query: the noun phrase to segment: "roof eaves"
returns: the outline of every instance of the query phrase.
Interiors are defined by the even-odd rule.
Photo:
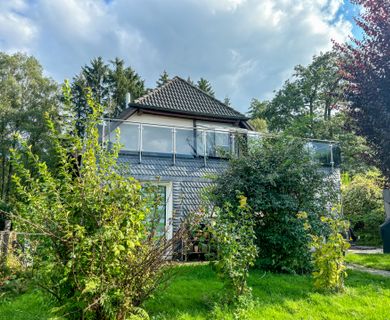
[[[251,119],[239,113],[238,112],[237,116],[231,116],[208,113],[205,113],[193,111],[188,111],[173,109],[168,109],[168,108],[142,104],[136,103],[130,103],[129,106],[130,107],[141,109],[154,110],[161,111],[169,113],[178,114],[188,115],[192,115],[196,116],[196,115],[208,117],[225,119],[230,120],[241,120],[246,121]]]

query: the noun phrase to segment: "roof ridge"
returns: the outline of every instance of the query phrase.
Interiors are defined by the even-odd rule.
[[[232,107],[219,100],[213,96],[206,92],[202,90],[193,84],[192,84],[186,80],[178,76],[176,76],[170,80],[174,80],[176,78],[184,82],[202,93],[205,94],[212,99],[228,108],[238,114],[245,116],[244,114],[236,110]]]
[[[140,100],[148,97],[155,93],[159,92],[161,90],[166,87],[171,83],[172,83],[176,76],[174,78],[170,79],[168,79],[166,83],[165,83],[159,87],[157,87],[153,89],[151,89],[151,91],[140,97],[134,100],[134,102],[138,103],[139,101]]]

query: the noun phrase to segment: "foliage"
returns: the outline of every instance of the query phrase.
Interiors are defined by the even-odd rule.
[[[196,86],[201,90],[214,97],[214,93],[215,94],[213,89],[212,86],[209,81],[203,78],[200,78],[197,83]]]
[[[351,263],[365,266],[365,267],[382,270],[390,271],[390,255],[388,254],[379,253],[371,254],[362,254],[348,253],[346,256],[346,262]]]
[[[249,273],[249,267],[253,266],[256,258],[257,250],[255,244],[254,222],[253,215],[247,205],[245,196],[239,196],[239,204],[237,208],[233,208],[230,204],[226,203],[221,209],[216,208],[214,213],[215,220],[210,229],[218,251],[215,266],[218,273],[225,282],[228,289],[227,294],[230,300],[238,301],[239,297],[249,294],[250,290],[247,286],[247,280]]]
[[[160,87],[165,84],[169,81],[169,75],[165,69],[162,74],[160,76],[156,83],[157,87]]]
[[[6,210],[9,206],[8,202],[12,192],[11,177],[13,173],[13,169],[10,159],[10,148],[15,147],[16,142],[13,134],[18,133],[27,139],[33,151],[48,160],[47,153],[47,130],[43,116],[45,112],[49,112],[51,116],[55,116],[58,112],[57,89],[56,83],[52,80],[43,76],[43,70],[38,61],[34,58],[20,53],[12,54],[0,53],[0,169],[0,209]]]
[[[85,65],[77,76],[74,77],[72,84],[72,99],[74,106],[74,112],[77,118],[77,127],[79,135],[83,135],[85,130],[84,124],[88,116],[92,111],[85,98],[88,90],[92,92],[92,98],[104,107],[104,114],[113,118],[118,117],[121,112],[126,109],[125,102],[126,93],[130,93],[132,98],[135,99],[145,94],[144,80],[130,67],[125,67],[125,63],[122,59],[116,58],[109,63],[111,64],[106,64],[100,56],[99,58],[92,59],[90,65]]]
[[[379,227],[385,221],[385,213],[383,203],[382,189],[384,181],[377,169],[363,174],[355,175],[349,182],[345,183],[345,178],[342,187],[344,217],[349,220],[352,228],[356,234],[360,236],[359,243],[377,245],[381,243],[381,239],[379,231]]]
[[[74,319],[127,319],[133,315],[146,313],[140,309],[141,303],[147,298],[165,277],[164,269],[166,258],[172,248],[172,242],[168,241],[164,235],[158,236],[156,224],[159,201],[152,187],[142,188],[140,183],[128,175],[116,164],[120,145],[116,144],[110,146],[99,143],[97,125],[103,108],[88,95],[86,99],[92,112],[86,123],[86,130],[83,139],[75,134],[75,121],[71,114],[70,87],[65,85],[64,90],[66,108],[64,123],[60,133],[56,130],[51,120],[47,121],[50,130],[53,147],[52,157],[57,164],[52,171],[32,150],[25,141],[20,140],[20,146],[13,151],[15,174],[13,178],[17,190],[16,211],[13,215],[16,230],[44,233],[34,260],[34,271],[37,283],[58,299],[61,306],[59,311]],[[28,158],[29,167],[25,167],[22,157]]]
[[[342,170],[353,173],[363,172],[369,168],[367,164],[371,151],[365,140],[356,135],[346,116],[346,102],[343,93],[345,83],[339,73],[337,52],[326,52],[314,57],[311,63],[306,66],[299,65],[294,68],[295,72],[292,78],[286,81],[283,87],[275,93],[274,99],[267,101],[260,101],[253,98],[249,112],[253,121],[259,119],[265,120],[269,131],[273,133],[283,132],[298,137],[334,140],[339,141],[343,157],[341,165]]]
[[[387,181],[390,182],[390,159],[389,155],[390,149],[390,98],[389,94],[390,80],[390,57],[388,53],[390,49],[390,4],[388,0],[355,0],[351,2],[362,7],[360,15],[355,21],[362,30],[363,38],[354,38],[351,43],[336,46],[341,55],[340,64],[343,78],[348,82],[345,92],[349,102],[348,109],[348,114],[353,120],[358,133],[365,138],[374,151],[371,161],[380,168]]]
[[[298,65],[294,69],[295,72],[292,79],[286,81],[282,89],[276,92],[275,96],[270,102],[262,102],[258,101],[256,105],[252,106],[251,113],[257,117],[266,119],[270,130],[275,131],[284,131],[290,128],[300,128],[301,133],[297,136],[316,138],[333,138],[323,136],[321,130],[324,121],[329,121],[335,109],[339,108],[342,101],[341,91],[342,87],[341,79],[338,72],[335,53],[331,52],[326,52],[314,57],[312,62],[307,66]]]
[[[226,201],[231,202],[233,206],[237,204],[236,196],[238,192],[247,197],[249,205],[253,211],[255,223],[256,243],[259,249],[258,266],[264,269],[280,272],[306,272],[311,270],[309,247],[310,238],[305,229],[303,223],[296,215],[301,211],[306,211],[309,215],[309,220],[315,230],[320,232],[319,215],[329,202],[333,201],[335,196],[334,183],[325,181],[323,173],[319,169],[318,165],[313,161],[310,153],[304,146],[304,142],[296,139],[281,136],[276,138],[265,137],[258,141],[253,143],[246,154],[241,154],[240,157],[231,159],[227,170],[216,179],[216,186],[213,192],[215,202],[220,206]]]
[[[344,237],[348,229],[348,222],[340,220],[336,211],[336,215],[332,217],[322,217],[321,221],[329,227],[329,233],[325,239],[323,236],[314,235],[312,236],[313,240],[312,244],[314,249],[313,257],[314,263],[314,273],[313,271],[314,284],[317,289],[338,292],[344,291],[344,278],[347,276],[345,262],[345,255],[349,245],[348,241]]]

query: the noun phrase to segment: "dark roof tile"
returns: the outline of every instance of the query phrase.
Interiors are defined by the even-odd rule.
[[[193,115],[197,115],[235,120],[247,120],[248,118],[244,115],[218,100],[186,81],[178,77],[175,77],[162,86],[153,90],[147,94],[135,100],[130,106],[146,109],[165,111]]]

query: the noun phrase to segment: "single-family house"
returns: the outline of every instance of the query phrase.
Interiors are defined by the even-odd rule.
[[[239,134],[248,137],[255,137],[259,134],[254,132],[248,122],[248,117],[206,93],[179,77],[175,77],[160,87],[133,101],[128,103],[128,108],[120,115],[119,119],[106,119],[103,128],[103,138],[108,139],[115,139],[115,128],[120,127],[120,141],[123,146],[120,155],[119,162],[130,168],[131,174],[141,181],[149,181],[157,183],[161,186],[161,192],[166,200],[165,204],[161,209],[162,223],[169,227],[170,233],[178,227],[183,217],[190,212],[198,210],[201,205],[201,190],[212,183],[211,177],[223,171],[227,166],[226,152],[237,152],[235,138]],[[312,147],[325,151],[325,162],[334,167],[332,153],[333,147],[327,143],[313,143]]]

